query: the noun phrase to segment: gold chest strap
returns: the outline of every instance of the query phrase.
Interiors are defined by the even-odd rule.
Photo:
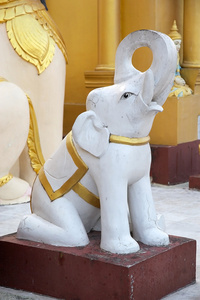
[[[72,132],[71,132],[67,135],[66,142],[67,149],[73,160],[75,164],[78,168],[75,172],[58,190],[54,191],[53,190],[46,177],[43,167],[40,169],[39,174],[39,179],[43,187],[52,201],[62,196],[68,192],[72,189],[75,192],[83,199],[90,204],[98,208],[100,208],[100,202],[98,197],[91,192],[79,182],[84,175],[85,175],[88,170],[88,168],[84,162],[79,155],[73,143],[72,138]]]
[[[78,153],[73,143],[72,138],[72,131],[67,136],[66,141],[67,149],[73,160],[75,164],[78,168],[74,174],[57,190],[53,191],[52,187],[48,181],[44,171],[43,166],[39,172],[39,179],[43,187],[51,200],[51,202],[62,196],[71,190],[71,189],[79,195],[83,199],[88,203],[100,209],[100,201],[98,197],[91,192],[85,187],[80,183],[81,178],[85,175],[88,170],[87,166],[81,158]],[[112,135],[110,135],[110,142],[118,143],[128,145],[143,145],[148,143],[150,139],[149,137],[139,138],[129,138]]]

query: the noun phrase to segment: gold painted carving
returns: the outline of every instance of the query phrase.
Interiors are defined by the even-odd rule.
[[[109,141],[113,143],[116,143],[128,145],[137,146],[143,145],[149,143],[150,139],[150,137],[149,136],[140,138],[131,138],[120,136],[114,135],[110,135]]]
[[[10,181],[13,177],[13,175],[9,173],[9,174],[1,178],[0,179],[0,187],[1,187]]]
[[[27,96],[27,97],[29,104],[30,121],[28,138],[27,141],[29,157],[30,157],[31,165],[34,171],[38,174],[41,168],[45,162],[42,152],[40,142],[38,129],[36,116],[35,113],[32,103],[28,95]]]
[[[35,65],[39,75],[48,67],[52,60],[55,52],[55,42],[62,52],[67,62],[66,46],[56,25],[40,1],[28,0],[14,0],[10,1],[0,0],[0,23],[6,23],[7,33],[11,44],[16,52],[25,60]]]

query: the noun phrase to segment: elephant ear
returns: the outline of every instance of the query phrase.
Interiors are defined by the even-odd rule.
[[[108,129],[104,126],[99,117],[92,111],[86,111],[78,116],[72,128],[72,133],[74,141],[83,149],[95,156],[99,157],[103,155],[107,149],[109,144],[109,133]]]

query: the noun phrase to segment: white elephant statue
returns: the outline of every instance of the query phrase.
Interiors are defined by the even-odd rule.
[[[166,99],[173,83],[177,56],[174,44],[168,36],[158,32],[147,30],[141,30],[129,34],[120,44],[117,50],[116,59],[115,84],[111,86],[94,90],[88,95],[86,105],[87,111],[78,116],[73,126],[72,130],[62,142],[57,150],[41,169],[33,187],[31,206],[32,214],[23,218],[18,228],[17,237],[21,239],[25,239],[60,246],[70,247],[87,245],[89,241],[87,233],[94,229],[101,221],[101,248],[109,252],[122,254],[135,252],[139,250],[138,240],[147,245],[163,246],[169,244],[169,236],[158,227],[155,208],[153,202],[149,175],[151,160],[151,152],[149,144],[149,134],[155,115],[162,110],[162,106]],[[135,69],[132,64],[132,56],[134,51],[141,46],[148,46],[153,51],[153,61],[150,69],[143,73]],[[129,213],[132,226],[132,237],[130,232]]]
[[[0,76],[20,87],[32,102],[32,108],[34,108],[38,126],[40,140],[35,141],[33,135],[29,139],[29,150],[26,144],[21,154],[16,151],[15,158],[17,162],[13,171],[16,176],[26,181],[31,185],[36,177],[38,162],[36,156],[43,159],[38,163],[41,164],[56,150],[63,138],[63,114],[64,100],[65,82],[66,62],[67,58],[65,45],[57,27],[40,0],[0,0]],[[13,191],[22,189],[19,185],[23,185],[23,181],[13,181],[11,178],[12,184],[13,199],[17,199],[18,193]],[[0,173],[2,173],[1,166],[5,158],[0,156]],[[2,128],[0,128],[0,140],[2,145]],[[35,147],[34,142],[41,144],[41,148]],[[13,126],[13,135],[16,129]],[[11,167],[9,163],[7,169]],[[0,181],[4,179],[0,176]],[[8,195],[5,195],[5,201]],[[4,96],[4,101],[7,101]],[[36,152],[39,148],[39,153]]]

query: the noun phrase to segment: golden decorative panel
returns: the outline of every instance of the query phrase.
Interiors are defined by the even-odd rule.
[[[40,75],[48,66],[52,61],[55,51],[55,42],[62,52],[67,62],[66,47],[61,35],[55,23],[39,0],[38,1],[30,0],[0,0],[0,23],[6,23],[6,26],[9,40],[15,51],[25,60],[35,65]]]

